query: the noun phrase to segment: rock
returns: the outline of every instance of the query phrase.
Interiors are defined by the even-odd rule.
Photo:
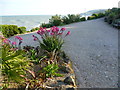
[[[70,63],[70,61],[69,57],[65,57],[67,58],[64,58],[64,62],[66,63]]]
[[[71,76],[73,75],[69,76],[64,79],[64,83],[66,83],[70,85],[73,84],[71,85],[75,85],[75,81],[73,76]]]
[[[62,66],[60,69],[64,72],[67,73],[71,73],[71,69],[70,68],[66,66]]]

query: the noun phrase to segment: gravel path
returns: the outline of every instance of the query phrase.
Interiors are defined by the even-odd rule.
[[[65,27],[67,28],[67,32],[69,30],[71,31],[71,35],[66,38],[66,43],[64,44],[64,48],[63,48],[70,57],[73,63],[73,67],[75,71],[80,88],[110,88],[117,87],[118,77],[118,30],[114,28],[113,28],[103,21],[103,18],[99,19],[82,22],[76,23],[64,26]],[[29,33],[31,34],[19,35],[23,37],[23,45],[32,45],[36,46],[39,44],[35,42],[34,42],[32,37],[31,36],[36,33]],[[10,38],[13,39],[13,37]]]

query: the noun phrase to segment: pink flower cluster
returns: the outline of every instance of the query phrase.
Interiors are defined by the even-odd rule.
[[[48,30],[45,28],[40,27],[40,30],[37,31],[37,35],[38,34],[42,37],[50,35],[53,36],[62,35],[63,33],[66,29],[67,28],[63,28],[59,29],[58,27],[54,26],[52,27]],[[65,36],[69,35],[70,33],[70,32],[69,30]],[[33,36],[34,38],[34,40],[36,40],[35,36]]]
[[[17,43],[15,42],[10,41],[9,39],[3,38],[3,45],[6,44],[11,45],[9,44],[13,45],[17,45]]]
[[[37,41],[39,39],[34,35],[32,35],[34,39],[34,41]]]
[[[13,42],[6,38],[2,36],[0,36],[1,40],[2,38],[3,44],[3,45],[6,44],[13,45],[17,45],[17,44],[14,40]],[[19,44],[21,44],[23,39],[21,37],[17,36],[14,37],[19,40]]]
[[[3,43],[8,44],[9,44],[10,40],[9,40],[5,38],[3,39]]]
[[[23,40],[21,37],[17,36],[14,37],[19,40]]]

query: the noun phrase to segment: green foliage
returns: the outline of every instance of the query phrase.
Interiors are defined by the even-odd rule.
[[[38,28],[40,27],[35,27],[37,28],[33,28],[29,31],[32,32],[40,29]]]
[[[117,28],[120,29],[120,19],[116,19],[112,22],[112,26]]]
[[[68,15],[63,17],[62,19],[64,24],[68,24],[76,22],[79,22],[80,20],[80,15],[78,14],[76,15],[72,14],[68,14]]]
[[[57,73],[55,72],[57,72],[59,68],[57,64],[51,64],[47,65],[47,66],[43,68],[43,72],[45,73],[45,77],[47,78],[55,76],[63,76],[61,74]]]
[[[2,34],[6,37],[15,36],[13,35],[20,34],[26,32],[26,28],[24,27],[19,27],[15,25],[0,25],[0,31],[2,31]]]
[[[16,25],[0,25],[1,29],[0,27],[1,30],[0,31],[2,31],[2,32],[5,37],[9,37],[19,33],[18,28]]]
[[[49,23],[43,23],[42,22],[41,27],[51,28],[49,27],[58,26],[62,26],[63,25],[72,23],[82,21],[80,19],[80,15],[79,14],[73,15],[75,14],[68,14],[68,15],[61,18],[61,16],[59,15],[52,16],[50,20],[49,18]]]
[[[97,18],[98,16],[98,14],[94,13],[94,14],[91,15],[95,17]]]
[[[49,19],[49,23],[53,26],[60,26],[62,24],[62,20],[60,15],[55,15],[54,17],[53,15],[51,19]]]
[[[95,13],[93,14],[86,19],[89,20],[100,18],[105,16],[105,14],[103,13]]]
[[[65,15],[62,19],[64,24],[70,24],[71,23],[68,17],[66,16]]]
[[[21,34],[26,32],[26,27],[18,27],[19,33]]]
[[[49,28],[53,26],[52,24],[48,23],[42,23],[41,27],[44,27]]]
[[[46,38],[42,40],[44,41],[40,43],[41,48],[49,52],[53,52],[54,50],[59,51],[61,48],[63,44],[64,43],[62,39],[55,37],[51,36],[53,37],[46,37]]]
[[[105,16],[105,14],[103,13],[98,13],[98,16],[96,17],[100,18]]]
[[[87,20],[91,20],[97,18],[94,16],[88,16]]]
[[[86,18],[85,17],[81,17],[80,20],[81,21],[86,21]]]
[[[115,27],[119,28],[120,26],[119,20],[120,18],[120,8],[111,8],[113,9],[108,9],[105,13],[105,20],[104,18],[105,22],[109,22],[108,23],[113,25]]]
[[[0,48],[2,52],[2,57],[0,57],[2,61],[2,63],[0,63],[0,65],[2,68],[2,75],[5,77],[5,81],[4,82],[8,84],[11,82],[20,83],[24,82],[24,79],[19,75],[25,75],[26,73],[25,69],[26,70],[27,70],[30,64],[26,57],[22,56],[26,53],[24,51],[20,50],[16,51],[12,50],[9,44],[5,44]]]

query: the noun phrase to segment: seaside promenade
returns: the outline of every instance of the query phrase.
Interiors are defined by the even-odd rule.
[[[69,30],[71,31],[71,35],[65,38],[64,50],[68,55],[71,59],[73,63],[73,68],[74,68],[78,83],[80,88],[110,88],[117,87],[118,81],[118,30],[112,27],[106,23],[104,22],[103,18],[99,19],[82,22],[80,22],[63,26],[61,27],[66,27],[67,31]],[[27,45],[37,46],[38,44],[37,42],[33,41],[33,39],[32,35],[35,35],[39,37],[35,32],[33,33],[26,34],[22,35],[19,35],[23,38],[23,42],[22,46]],[[9,39],[14,40],[13,36]]]

